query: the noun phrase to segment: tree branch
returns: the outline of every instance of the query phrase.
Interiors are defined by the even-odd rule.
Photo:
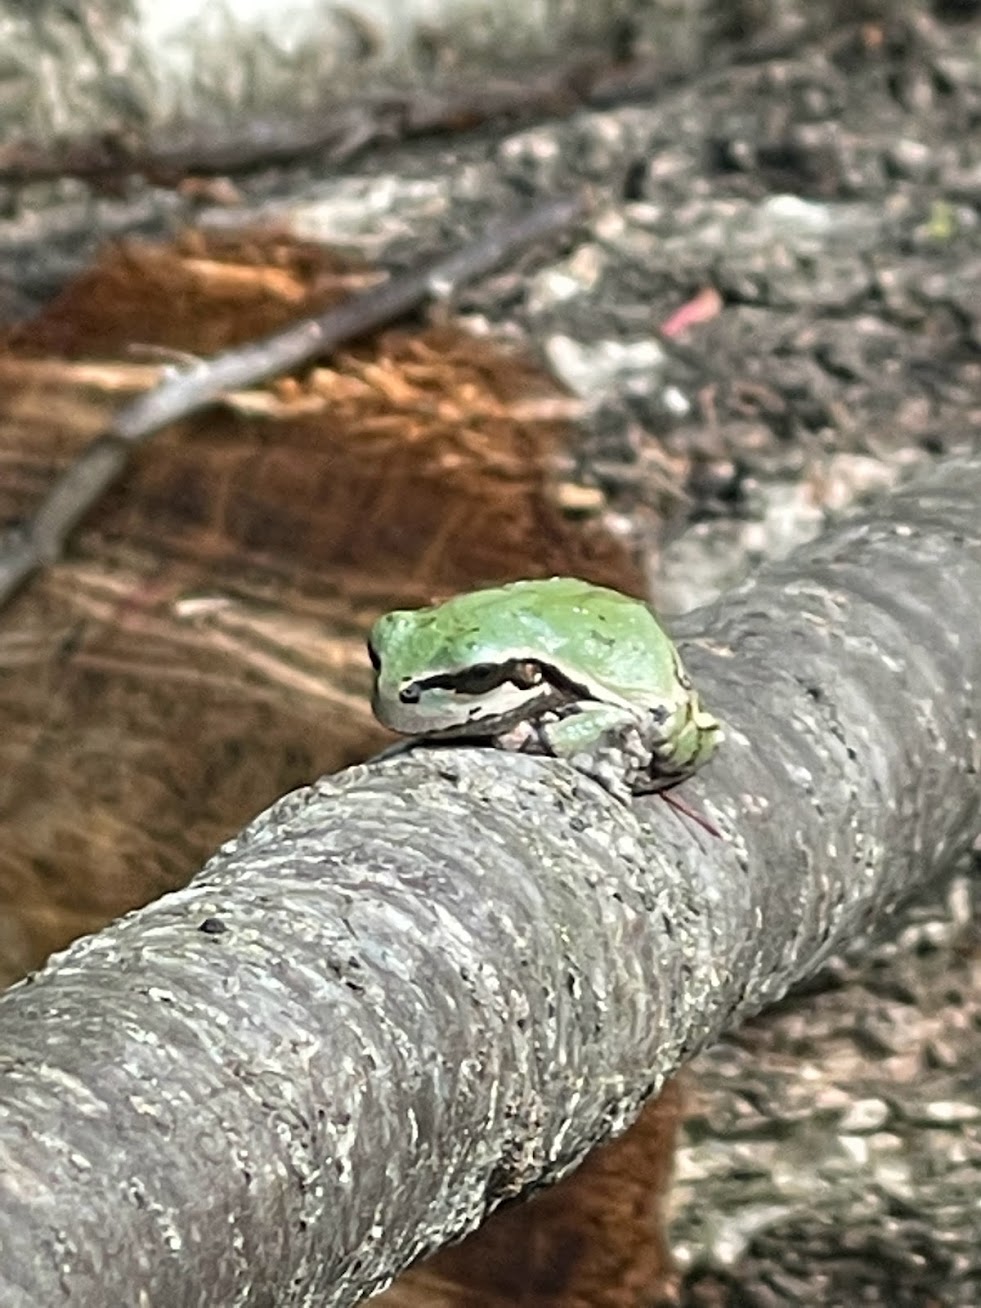
[[[0,1002],[0,1299],[8,1307],[99,1302],[353,1304],[424,1250],[477,1223],[487,1206],[568,1168],[601,1136],[626,1124],[661,1078],[726,1027],[773,1000],[968,849],[977,824],[981,658],[981,458],[946,466],[684,622],[685,658],[730,734],[717,759],[689,785],[692,798],[729,836],[713,841],[654,798],[627,809],[561,763],[474,749],[426,749],[349,771],[285,798],[222,849],[193,884],[78,945]]]
[[[631,47],[695,48],[688,62],[698,65],[714,29],[695,3],[636,6],[625,0],[415,0],[379,5],[376,0],[291,0],[244,6],[231,0],[148,10],[134,0],[85,0],[66,9],[61,0],[0,0],[0,28],[4,38],[3,99],[0,103],[0,138],[6,141],[32,134],[27,150],[20,154],[21,174],[41,176],[37,155],[71,133],[89,137],[89,160],[124,161],[129,154],[166,149],[166,142],[225,133],[248,118],[254,147],[268,139],[272,156],[282,155],[284,124],[309,137],[315,116],[326,122],[325,145],[388,125],[394,129],[433,113],[439,121],[446,95],[470,87],[479,118],[494,102],[485,89],[495,77],[514,86],[519,77],[540,87],[530,95],[546,109],[568,99],[561,82],[570,80],[573,94],[582,66],[631,54]],[[368,92],[389,103],[380,114],[357,104]],[[568,58],[568,73],[554,82],[547,66]],[[46,77],[38,77],[38,54],[44,54]]]

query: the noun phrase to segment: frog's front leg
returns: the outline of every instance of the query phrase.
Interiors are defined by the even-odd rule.
[[[643,738],[636,715],[616,706],[593,704],[565,713],[549,713],[533,721],[525,721],[499,738],[497,743],[504,748],[548,755],[569,761],[575,768],[596,781],[625,804],[629,802],[639,779],[649,773],[651,757],[649,744]]]

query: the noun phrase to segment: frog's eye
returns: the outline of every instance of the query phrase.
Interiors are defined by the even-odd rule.
[[[379,655],[374,646],[369,643],[367,647],[368,655],[373,669],[376,673],[380,671],[381,667],[381,660]]]
[[[532,661],[516,662],[511,666],[509,678],[514,685],[521,689],[532,689],[543,681],[543,672],[541,666],[537,663]]]

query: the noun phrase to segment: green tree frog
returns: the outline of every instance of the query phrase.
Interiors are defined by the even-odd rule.
[[[377,619],[369,638],[369,652],[375,672],[373,711],[382,723],[402,735],[433,739],[479,736],[501,747],[566,758],[620,796],[666,790],[695,772],[713,753],[722,737],[720,723],[702,706],[675,647],[646,604],[622,594],[569,576],[520,581],[467,593],[428,607],[390,612]]]

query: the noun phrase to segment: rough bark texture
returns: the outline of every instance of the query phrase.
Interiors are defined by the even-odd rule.
[[[678,1279],[667,1237],[665,1221],[680,1123],[685,1110],[684,1075],[671,1079],[624,1134],[592,1150],[582,1165],[555,1185],[496,1210],[471,1235],[412,1265],[388,1290],[370,1300],[368,1308],[548,1308],[647,1308],[676,1302]]]
[[[284,799],[222,850],[192,885],[77,946],[0,1003],[0,1301],[12,1308],[61,1303],[272,1304],[351,1304],[423,1250],[472,1225],[494,1204],[576,1163],[591,1144],[626,1124],[666,1073],[736,1020],[767,1004],[968,848],[977,825],[981,662],[981,461],[951,463],[685,622],[686,660],[730,730],[724,752],[686,791],[728,834],[715,842],[654,799],[627,810],[561,764],[476,750],[421,751],[342,774]]]
[[[26,7],[21,0],[5,0],[0,7],[0,39],[4,48],[3,118],[18,136],[30,130],[33,141],[127,128],[160,143],[168,129],[192,134],[203,126],[253,115],[269,132],[271,115],[298,121],[305,110],[329,108],[370,90],[379,93],[409,84],[428,89],[449,79],[460,85],[468,70],[511,70],[546,56],[611,44],[620,25],[635,25],[638,6],[630,0],[387,0],[259,0],[180,0],[166,5],[154,0],[40,0]],[[664,6],[648,5],[642,21],[651,27]]]

